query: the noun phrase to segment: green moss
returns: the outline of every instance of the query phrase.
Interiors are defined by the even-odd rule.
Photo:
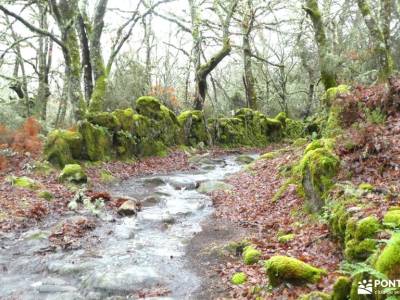
[[[297,147],[299,146],[303,146],[307,144],[308,143],[308,139],[306,138],[298,138],[293,141],[292,145]]]
[[[372,239],[366,239],[361,241],[353,239],[345,243],[345,256],[348,260],[352,260],[361,261],[366,260],[376,249],[377,244],[376,240]]]
[[[121,129],[121,124],[119,120],[114,114],[107,112],[100,112],[96,113],[90,113],[87,115],[87,119],[90,123],[104,127],[108,129],[113,132],[116,132]]]
[[[338,277],[333,287],[333,291],[331,300],[347,300],[350,294],[352,282],[350,278],[342,276]]]
[[[54,196],[51,192],[47,191],[41,191],[38,193],[38,197],[39,197],[48,201],[52,200],[54,197]]]
[[[87,182],[87,177],[81,166],[77,164],[69,164],[64,167],[59,177],[59,180],[63,182],[66,181],[77,183],[83,183]]]
[[[75,159],[80,159],[82,150],[82,135],[78,132],[63,130],[55,130],[50,132],[47,138],[46,143],[44,150],[44,154],[46,159],[55,166],[62,167],[67,164],[75,162]]]
[[[327,138],[334,138],[338,136],[343,133],[342,124],[342,120],[341,116],[343,111],[343,108],[339,106],[333,106],[330,110],[328,116],[326,123],[325,123],[322,131],[322,135]]]
[[[30,178],[24,176],[22,177],[9,176],[7,179],[13,186],[26,189],[35,190],[39,188],[39,184],[34,180]]]
[[[394,228],[400,227],[400,210],[396,209],[398,210],[390,210],[384,215],[383,222],[385,225],[389,225],[392,227],[396,227]]]
[[[300,173],[302,180],[302,188],[312,210],[315,211],[319,210],[324,204],[324,200],[328,191],[329,191],[333,184],[333,180],[339,170],[340,164],[338,158],[325,148],[317,148],[317,149],[308,151],[303,157],[299,164],[296,168],[295,172]]]
[[[83,155],[83,158],[93,161],[102,161],[110,159],[112,155],[112,137],[106,128],[96,125],[94,125],[84,120],[79,126],[79,132],[81,133],[83,140],[83,147],[82,151]]]
[[[322,276],[327,275],[326,271],[322,269],[316,268],[295,258],[285,256],[281,256],[272,256],[269,260],[265,262],[265,266],[269,280],[269,281],[272,286],[276,286],[283,282],[300,283],[308,283],[306,282],[314,283],[318,282],[322,277]]]
[[[184,136],[185,140],[185,144],[191,146],[195,146],[202,142],[205,144],[209,144],[210,136],[207,130],[206,123],[205,125],[203,112],[198,110],[189,110],[183,112],[179,115],[177,119],[180,125],[183,129]]]
[[[374,237],[381,227],[379,222],[377,218],[374,216],[369,216],[365,218],[359,221],[358,221],[355,232],[354,233],[354,238],[358,240],[361,240]]]
[[[284,112],[280,112],[276,117],[275,115],[275,120],[279,121],[282,125],[284,127],[286,126],[287,114]]]
[[[394,233],[386,246],[378,257],[375,266],[376,270],[384,274],[390,278],[388,279],[396,279],[400,278],[400,233]]]
[[[327,138],[323,138],[325,139],[320,139],[312,141],[310,144],[308,144],[304,152],[304,153],[308,153],[310,151],[320,148],[325,148],[330,151],[334,151],[335,141],[334,139]]]
[[[332,103],[339,95],[348,93],[350,91],[350,87],[346,85],[338,85],[340,86],[330,88],[326,91],[322,98],[323,102],[329,107]]]
[[[155,97],[149,96],[145,96],[138,98],[136,101],[136,107],[135,107],[138,112],[138,113],[151,118],[153,117],[157,118],[159,112],[161,108],[161,102],[157,99]]]
[[[231,283],[235,285],[240,285],[246,282],[247,280],[247,276],[246,274],[242,272],[240,272],[233,274],[233,276],[231,278]]]
[[[249,265],[254,264],[258,262],[260,258],[262,253],[251,246],[248,246],[244,248],[243,255],[243,260],[246,265]]]
[[[244,124],[240,118],[221,118],[217,120],[217,127],[218,127],[216,139],[215,140],[220,144],[228,146],[232,146],[247,145],[251,144],[251,142],[246,135]]]
[[[276,158],[278,156],[279,152],[273,151],[275,152],[269,152],[265,153],[260,156],[260,159],[268,160]]]
[[[121,125],[121,129],[130,133],[133,133],[134,125],[134,114],[135,114],[132,108],[128,108],[126,109],[120,109],[116,110],[112,113],[118,120]]]
[[[103,107],[104,97],[106,92],[107,84],[107,76],[105,75],[101,75],[103,76],[99,76],[95,83],[94,89],[91,98],[90,107],[89,107],[91,112],[98,112],[102,111]],[[100,67],[104,69],[104,67],[102,63]]]
[[[293,139],[299,139],[306,135],[306,124],[303,122],[298,120],[288,119],[290,118],[286,119],[286,125],[284,131],[284,135],[286,138]]]
[[[303,295],[298,298],[298,300],[331,300],[331,296],[329,294],[322,292],[318,291],[314,291],[308,294],[304,295]]]
[[[374,189],[373,185],[372,185],[368,183],[361,183],[358,187],[359,189],[370,192],[374,190]]]
[[[181,127],[174,113],[169,109],[165,106],[160,103],[160,101],[153,97],[140,97],[136,102],[136,109],[139,113],[141,115],[147,118],[148,125],[145,131],[149,132],[152,138],[161,142],[166,146],[178,145],[183,143],[183,132]],[[134,117],[136,126],[137,115],[135,115]]]
[[[284,244],[289,242],[293,240],[295,238],[295,234],[284,234],[286,235],[279,236],[278,239],[279,242]]]
[[[106,183],[110,183],[116,181],[116,177],[115,177],[108,171],[103,170],[100,172],[100,176],[101,182]]]
[[[118,158],[123,159],[130,159],[133,155],[135,153],[136,147],[136,141],[134,137],[129,132],[121,130],[117,132],[114,136],[114,145],[116,149],[116,153]]]
[[[158,156],[163,157],[168,155],[168,148],[160,141],[154,141],[147,139],[145,139],[142,143],[142,147],[140,151],[141,156],[147,157],[148,156]]]

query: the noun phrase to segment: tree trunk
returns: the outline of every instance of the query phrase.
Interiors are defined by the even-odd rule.
[[[90,34],[90,55],[91,63],[93,71],[95,83],[90,103],[89,110],[93,112],[94,111],[103,111],[104,98],[106,91],[107,87],[107,83],[108,73],[106,70],[102,54],[101,43],[101,38],[104,26],[104,18],[106,11],[108,0],[100,0],[96,7],[96,11],[92,25],[92,31]]]
[[[195,103],[194,107],[198,110],[202,110],[204,105],[205,97],[207,89],[207,77],[212,70],[230,53],[231,49],[230,41],[228,37],[224,42],[222,49],[211,58],[207,63],[200,66],[196,72],[196,86],[195,99]]]
[[[321,79],[323,83],[326,90],[333,87],[337,86],[336,77],[336,68],[334,60],[332,58],[333,56],[331,51],[330,44],[327,40],[325,30],[325,26],[319,9],[317,0],[306,0],[306,7],[304,7],[312,22],[316,41],[318,48],[320,69],[321,75]]]
[[[256,110],[258,109],[257,104],[257,97],[255,87],[255,80],[253,75],[252,66],[251,55],[250,38],[250,34],[252,29],[253,17],[254,19],[252,8],[252,0],[247,0],[247,7],[248,11],[244,15],[242,23],[242,44],[243,56],[244,74],[243,78],[245,89],[246,97],[246,101],[249,108]]]
[[[375,52],[378,60],[379,72],[378,76],[380,81],[386,81],[393,72],[393,59],[389,45],[390,28],[391,2],[388,0],[382,0],[383,18],[384,18],[383,22],[384,31],[382,31],[378,23],[372,14],[371,9],[369,5],[366,0],[357,0],[357,3],[364,20],[374,44]]]

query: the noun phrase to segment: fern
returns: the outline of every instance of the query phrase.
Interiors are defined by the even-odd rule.
[[[342,268],[341,268],[344,273],[352,277],[352,278],[360,274],[367,274],[374,278],[384,280],[388,280],[388,277],[384,274],[376,270],[371,266],[365,263],[351,263],[346,261],[342,264]]]

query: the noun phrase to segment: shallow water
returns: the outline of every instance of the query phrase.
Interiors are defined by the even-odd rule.
[[[199,171],[176,173],[159,176],[133,178],[122,182],[110,188],[110,193],[115,196],[129,196],[142,200],[149,196],[154,197],[144,203],[145,207],[134,218],[117,218],[113,220],[100,222],[94,231],[89,233],[91,237],[89,244],[74,250],[59,250],[42,254],[37,253],[49,246],[46,236],[57,221],[50,220],[41,228],[32,230],[19,237],[11,235],[0,238],[0,299],[116,299],[120,296],[126,297],[144,289],[165,289],[171,291],[165,299],[189,299],[200,284],[200,279],[191,271],[185,256],[185,249],[191,238],[201,230],[200,223],[206,219],[212,212],[211,202],[208,196],[198,193],[195,188],[199,182],[210,180],[219,180],[240,170],[241,166],[235,162],[235,157],[230,156],[222,159],[208,159],[206,163],[200,163]]]

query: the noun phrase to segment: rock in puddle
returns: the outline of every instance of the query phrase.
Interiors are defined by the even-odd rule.
[[[125,200],[122,205],[118,208],[118,214],[122,216],[136,216],[138,211],[139,211],[141,206],[140,203],[137,199],[130,197],[126,197],[122,198],[119,198]]]
[[[47,278],[41,282],[38,282],[32,285],[39,293],[57,293],[76,292],[77,290],[78,289],[72,286],[68,285],[68,283],[61,279],[55,278]]]
[[[254,158],[248,155],[242,155],[238,156],[235,160],[237,162],[241,164],[249,164],[254,161]]]
[[[198,192],[201,193],[208,193],[219,190],[229,190],[233,189],[233,186],[222,181],[218,181],[214,180],[216,181],[207,181],[200,183],[199,187],[197,189]]]
[[[85,280],[84,285],[88,288],[92,288],[102,290],[108,292],[130,292],[136,289],[150,288],[154,286],[163,282],[163,278],[151,267],[130,266],[125,269],[121,269],[104,272],[98,272],[94,273],[89,277]]]
[[[141,205],[144,207],[149,207],[157,205],[161,202],[162,198],[162,196],[157,194],[153,194],[153,195],[148,196],[144,198],[141,202]]]
[[[145,178],[143,181],[146,186],[155,187],[165,184],[165,182],[162,178],[158,177],[151,177],[149,178]]]
[[[198,182],[186,179],[182,177],[183,178],[176,178],[168,179],[168,183],[176,189],[179,190],[185,189],[188,190],[192,190],[197,188],[198,186]]]

